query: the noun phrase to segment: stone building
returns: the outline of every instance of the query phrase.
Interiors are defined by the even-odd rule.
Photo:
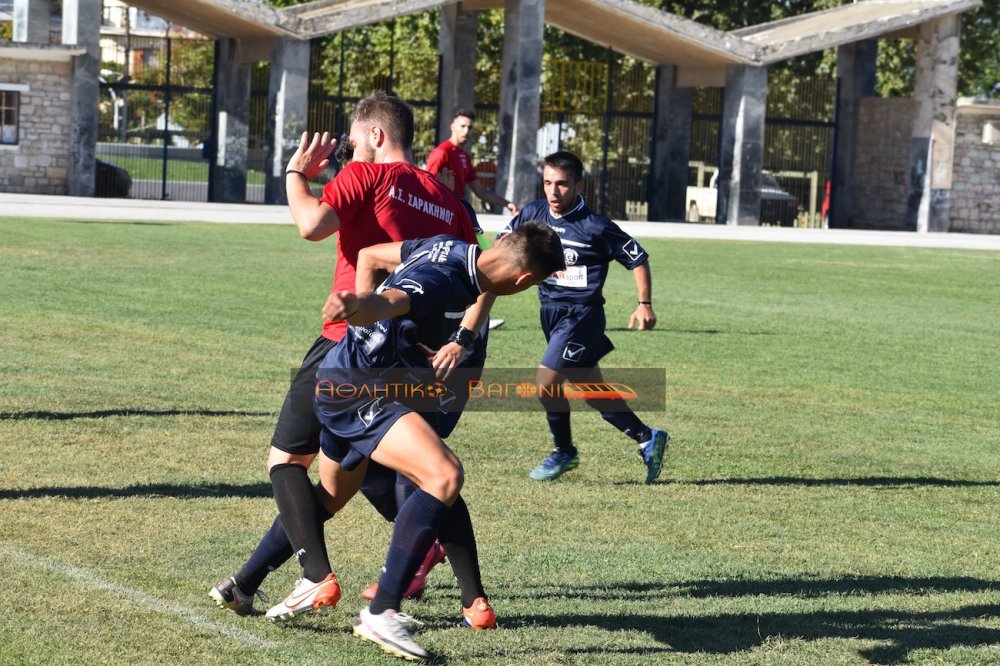
[[[950,230],[994,234],[1000,233],[1000,101],[989,101],[960,98],[957,104],[957,123],[952,182]]]
[[[44,49],[16,43],[0,44],[0,191],[16,193],[66,194],[68,190],[69,162],[69,142],[71,118],[71,96],[73,76],[73,58],[83,53],[84,49],[75,47],[52,46]]]

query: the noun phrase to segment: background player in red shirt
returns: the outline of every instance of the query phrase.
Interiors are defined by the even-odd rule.
[[[454,182],[453,191],[465,199],[467,186],[479,199],[499,209],[507,209],[512,215],[517,215],[519,209],[517,205],[490,191],[479,181],[470,155],[463,147],[468,141],[474,121],[474,112],[464,108],[456,111],[450,126],[451,136],[431,151],[427,161],[427,170],[436,175],[446,169],[450,171]]]

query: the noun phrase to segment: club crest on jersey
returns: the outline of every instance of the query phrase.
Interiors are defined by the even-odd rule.
[[[622,248],[625,253],[633,260],[638,258],[643,252],[634,239],[630,239]]]
[[[357,411],[359,419],[363,422],[366,428],[370,427],[375,418],[381,413],[382,409],[381,403],[382,397],[379,397],[374,400],[364,405]]]
[[[414,293],[424,295],[425,291],[420,283],[410,278],[403,278],[397,286],[402,289],[410,291]]]
[[[564,248],[564,261],[566,266],[570,266],[575,265],[579,257],[578,252],[570,248]]]
[[[570,342],[565,346],[563,353],[563,359],[569,361],[578,362],[581,360],[583,353],[586,349],[586,347],[578,343]]]

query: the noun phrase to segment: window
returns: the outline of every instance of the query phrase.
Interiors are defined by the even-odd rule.
[[[7,145],[14,145],[18,144],[18,124],[20,93],[19,91],[6,90],[0,90],[0,144]]]

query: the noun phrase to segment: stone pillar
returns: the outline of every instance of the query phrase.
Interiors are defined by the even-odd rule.
[[[216,40],[216,59],[214,89],[215,126],[216,146],[210,181],[209,202],[245,202],[247,173],[250,95],[250,65],[238,61],[239,46],[237,40],[229,38]]]
[[[917,115],[911,135],[909,167],[909,193],[907,203],[907,229],[922,232],[930,231],[947,232],[949,227],[950,200],[952,180],[952,162],[954,150],[960,19],[958,14],[952,14],[920,25],[916,49],[916,64],[914,98],[917,105]]]
[[[831,175],[830,206],[828,224],[829,228],[851,228],[854,224],[853,216],[854,198],[853,176],[857,157],[856,144],[858,116],[858,99],[875,96],[875,81],[878,44],[874,39],[846,44],[838,48],[836,69],[837,75],[837,106],[835,112],[835,135],[834,162]]]
[[[723,107],[721,151],[719,168],[716,224],[758,225],[760,214],[760,196],[767,86],[767,68],[742,65],[727,65]]]
[[[688,172],[693,111],[693,88],[677,88],[677,67],[672,65],[659,65],[656,70],[656,79],[654,97],[654,134],[652,146],[651,169],[648,192],[648,221],[681,220],[686,219]]]
[[[439,50],[441,59],[440,106],[438,120],[437,137],[438,143],[450,137],[450,124],[455,110],[462,108],[474,109],[475,101],[475,66],[476,62],[478,13],[474,11],[460,11],[458,3],[442,7],[439,37]]]
[[[50,26],[51,4],[50,0],[14,0],[13,9],[13,41],[18,42],[41,43],[46,44],[50,43]]]
[[[497,193],[520,206],[536,198],[537,172],[537,134],[539,126],[540,100],[540,76],[541,72],[545,0],[506,0],[505,25],[503,52],[501,94],[498,135],[499,149],[497,172]]]
[[[310,42],[280,37],[273,40],[270,64],[267,141],[268,148],[265,187],[265,202],[271,204],[287,204],[284,173],[288,160],[298,147],[302,132],[307,129],[310,56]],[[320,130],[334,130],[334,128],[316,128]]]
[[[95,193],[96,177],[96,144],[97,138],[100,58],[99,37],[102,3],[91,0],[63,0],[62,41],[64,45],[78,45],[86,48],[86,53],[73,58],[73,71],[70,135],[68,139],[69,160],[68,179],[68,193],[72,196],[93,197]]]

